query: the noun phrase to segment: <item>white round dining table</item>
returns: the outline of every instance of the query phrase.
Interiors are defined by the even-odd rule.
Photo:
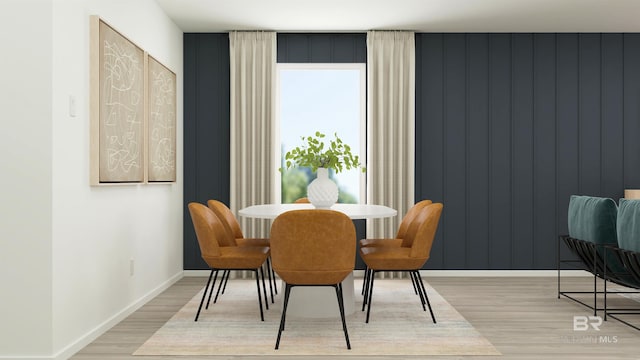
[[[363,204],[343,204],[339,203],[325,209],[338,211],[344,213],[352,219],[367,219],[393,217],[397,215],[397,210],[383,205]],[[314,205],[307,203],[297,204],[267,204],[250,206],[239,210],[239,215],[243,217],[265,219],[274,219],[279,215],[287,211],[307,209],[315,209]]]
[[[290,298],[287,308],[287,316],[321,318],[339,316],[339,311],[334,289],[329,287],[292,287]],[[372,219],[394,217],[398,212],[394,209],[383,205],[363,204],[342,204],[338,203],[327,209],[342,212],[354,220],[361,219]],[[239,210],[239,215],[246,218],[265,219],[274,219],[279,215],[287,211],[296,210],[315,209],[314,205],[307,203],[298,203],[294,204],[266,204],[250,206]],[[354,276],[353,272],[342,282],[345,314],[352,314],[355,310]],[[277,304],[282,305],[282,298]]]

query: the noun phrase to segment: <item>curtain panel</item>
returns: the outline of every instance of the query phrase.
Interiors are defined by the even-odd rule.
[[[403,216],[414,203],[415,143],[415,37],[413,32],[399,31],[368,31],[367,36],[367,88],[368,103],[367,136],[367,202],[373,204],[382,204],[397,209],[399,215],[395,218],[367,222],[367,238],[394,237]]]
[[[276,166],[273,156],[274,152],[275,114],[276,32],[229,32],[230,58],[230,207],[236,216],[239,209],[247,206],[274,202],[274,186]],[[269,222],[262,220],[248,220],[239,218],[242,228],[246,230],[245,237],[267,237]]]

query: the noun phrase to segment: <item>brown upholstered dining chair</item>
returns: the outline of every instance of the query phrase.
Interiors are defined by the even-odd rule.
[[[426,312],[425,304],[428,305],[432,320],[437,323],[432,309],[419,271],[429,258],[430,252],[444,204],[434,203],[426,206],[420,211],[409,227],[405,236],[412,243],[411,247],[381,246],[359,248],[360,255],[367,267],[369,274],[366,279],[362,311],[367,306],[366,320],[368,324],[371,307],[375,273],[381,271],[396,271],[409,272],[415,287],[420,297],[423,309]]]
[[[377,246],[396,246],[411,247],[411,243],[409,238],[406,238],[406,234],[412,221],[413,221],[422,209],[433,202],[430,200],[422,200],[413,205],[404,216],[397,231],[395,238],[360,239],[359,242],[360,247]]]
[[[297,199],[293,202],[296,203],[310,203],[309,199],[306,197],[302,197]]]
[[[262,288],[265,289],[264,273],[262,267],[269,255],[269,247],[250,247],[226,246],[222,244],[229,244],[234,240],[224,226],[222,222],[211,209],[201,203],[191,202],[188,206],[196,234],[202,257],[211,270],[194,322],[198,320],[210,283],[211,288],[215,287],[215,280],[211,283],[214,272],[217,278],[219,270],[249,270],[255,272],[261,320],[264,320],[258,270],[262,276]],[[265,290],[265,302],[267,301]]]
[[[231,232],[234,240],[231,244],[223,246],[238,246],[243,247],[248,246],[269,247],[270,243],[268,238],[245,238],[240,225],[237,219],[229,207],[223,202],[213,199],[207,201],[207,205],[220,219],[223,223],[227,231]],[[272,304],[274,302],[273,293],[277,293],[277,289],[275,275],[271,267],[270,258],[267,258],[266,267],[270,287]],[[220,293],[224,294],[230,273],[228,270],[224,272],[215,297],[214,302],[215,303]],[[211,288],[211,292],[213,292],[213,288]],[[209,301],[211,297],[210,293]]]
[[[415,204],[407,211],[400,224],[396,234],[395,238],[360,239],[359,242],[360,247],[380,246],[405,247],[411,247],[411,239],[405,236],[412,222],[424,207],[432,203],[432,200],[421,200]],[[371,273],[366,269],[365,270],[363,284],[361,293],[364,294],[365,286],[367,282],[367,276]],[[417,287],[414,282],[414,287],[417,295]]]
[[[271,228],[271,248],[272,264],[275,271],[281,278],[285,284],[285,295],[280,325],[276,342],[275,349],[279,348],[280,339],[285,326],[287,306],[289,301],[291,288],[297,286],[332,286],[335,290],[347,347],[351,348],[345,319],[342,286],[342,281],[353,271],[355,264],[356,238],[355,227],[351,219],[343,213],[331,210],[312,209],[288,211],[278,216],[274,221]]]

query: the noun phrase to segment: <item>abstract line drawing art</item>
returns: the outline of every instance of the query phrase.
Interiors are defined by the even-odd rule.
[[[149,55],[148,60],[148,140],[148,182],[176,182],[176,74]]]
[[[92,72],[92,78],[98,75],[97,95],[92,93],[92,162],[96,160],[93,153],[97,151],[99,167],[92,164],[92,183],[135,183],[144,181],[144,121],[145,117],[144,96],[144,51],[130,41],[100,19],[91,19],[99,23],[95,26],[98,32],[97,41],[97,53],[92,47],[92,58],[97,55],[97,59],[92,59],[92,66],[97,66],[97,74]],[[98,175],[93,174],[97,169]],[[98,110],[93,110],[97,106]]]

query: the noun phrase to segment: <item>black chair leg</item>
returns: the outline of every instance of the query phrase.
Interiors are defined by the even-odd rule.
[[[365,286],[368,279],[368,275],[369,269],[368,267],[365,267],[363,278],[363,282],[362,286],[361,295],[364,295],[365,293]]]
[[[208,280],[203,293],[203,296],[199,305],[199,307],[194,321],[198,322],[199,315],[204,302],[205,298],[207,294],[207,291],[213,275],[213,272],[216,271],[212,269],[209,276]]]
[[[264,321],[264,316],[263,312],[260,286],[260,280],[259,278],[257,269],[252,270],[255,272],[256,276],[257,293],[258,295],[259,305],[260,311],[261,321]]]
[[[267,259],[267,270],[270,288],[271,302],[274,303],[274,294],[273,287],[274,289],[275,278],[272,278],[271,263],[269,256]]]
[[[363,285],[364,287],[364,292],[363,303],[361,311],[365,311],[365,306],[368,302],[369,290],[370,285],[372,276],[376,275],[375,274],[372,270],[368,268],[367,271],[365,278],[366,279]]]
[[[262,286],[264,294],[265,304],[266,309],[269,310],[268,300],[266,290],[265,281],[265,277],[264,272],[262,267],[259,268],[259,269],[262,279]],[[256,276],[258,275],[256,271]]]
[[[275,347],[276,351],[279,347],[280,340],[281,338],[281,334],[284,329],[285,325],[286,312],[290,294],[291,286],[288,284],[286,284],[285,289],[285,297],[283,307],[280,324],[276,342]]]
[[[416,280],[414,276],[413,277],[413,273],[411,273],[411,277],[412,283],[414,289],[414,293],[417,295],[419,295],[418,291],[418,287],[416,285]]]
[[[226,289],[227,284],[230,276],[230,272],[228,269],[227,274],[225,278],[224,284],[221,294],[224,294]]]
[[[205,305],[205,309],[209,309],[208,308],[210,304],[213,291],[214,290],[218,275],[219,271],[220,270],[215,270],[215,275],[213,279],[213,282],[209,291],[209,294],[206,306]]]
[[[341,317],[343,328],[344,333],[347,346],[348,349],[351,349],[346,323],[345,316],[343,298],[342,288],[342,284],[340,283],[335,286],[335,289]]]
[[[372,300],[372,296],[374,283],[375,275],[375,271],[373,271],[370,276],[370,281],[368,287],[368,297],[367,295],[366,299],[368,302],[367,312],[366,319],[366,323],[370,322],[369,321],[370,311]]]
[[[214,304],[218,302],[217,301],[222,289],[222,293],[224,293],[223,286],[226,288],[226,281],[229,277],[230,270],[224,270],[221,278],[220,283],[217,290],[216,295],[213,302]]]
[[[420,285],[417,286],[417,290],[415,287],[416,282],[418,281],[417,278],[417,272],[415,271],[410,271],[410,273],[412,280],[414,284],[414,288],[418,291],[418,294],[420,298],[423,309],[423,311],[427,311],[425,306],[426,302],[425,299],[426,295],[423,291],[421,286],[420,288]]]
[[[271,267],[271,263],[269,263],[270,271],[271,271],[271,275],[273,279],[274,291],[277,296],[278,293],[276,280],[276,276],[275,271],[274,272],[272,265]]]
[[[419,281],[419,283],[423,293],[431,315],[433,323],[435,324],[436,322],[436,320],[430,303],[420,274],[418,270],[416,273],[416,276]]]

